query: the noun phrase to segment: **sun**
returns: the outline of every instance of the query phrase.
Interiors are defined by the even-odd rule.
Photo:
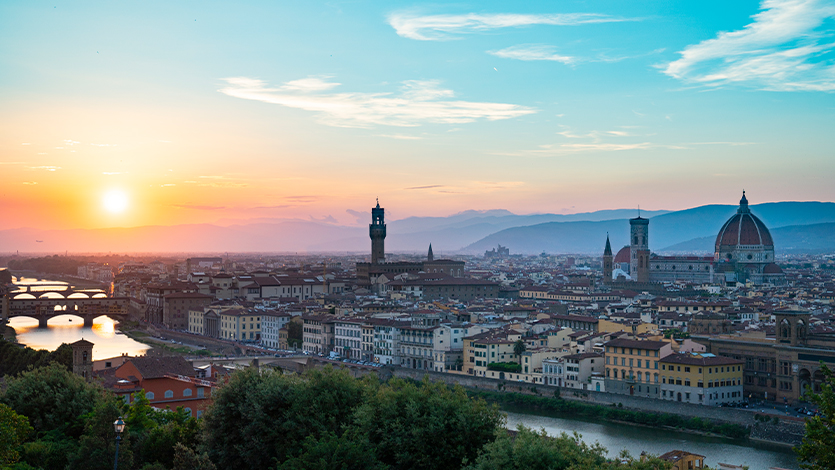
[[[123,191],[114,189],[107,192],[103,195],[102,202],[104,207],[107,211],[115,214],[124,212],[128,205],[128,197]]]

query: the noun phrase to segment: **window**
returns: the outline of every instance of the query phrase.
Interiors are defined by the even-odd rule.
[[[153,400],[154,398],[154,393],[152,392],[146,392],[145,397],[149,400]]]
[[[205,389],[201,387],[197,389],[197,397],[200,398],[204,398]]]
[[[187,416],[191,417],[192,413],[192,412],[191,408],[187,407],[183,409],[186,412]]]
[[[685,372],[688,373],[690,372],[690,367],[685,367]]]
[[[192,390],[190,389],[185,389],[183,392],[183,396],[186,397],[191,397],[192,395]]]
[[[174,395],[172,390],[168,390],[164,393],[164,397],[167,398],[173,398],[173,394]]]

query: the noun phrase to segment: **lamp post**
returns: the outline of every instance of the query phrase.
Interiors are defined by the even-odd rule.
[[[114,465],[114,470],[117,470],[118,466],[118,458],[119,446],[121,439],[121,433],[123,432],[126,425],[120,416],[114,423],[114,429],[116,433],[116,447]]]

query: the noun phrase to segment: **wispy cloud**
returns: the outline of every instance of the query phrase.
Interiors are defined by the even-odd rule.
[[[25,162],[4,162],[0,161],[0,165],[18,165],[25,164]]]
[[[43,170],[53,172],[61,169],[61,167],[57,166],[35,166],[33,167],[29,167],[29,169],[36,170]]]
[[[571,56],[556,54],[557,47],[553,46],[540,44],[529,44],[527,45],[518,45],[495,51],[488,51],[489,54],[502,58],[529,61],[554,61],[569,65],[575,62],[576,58]]]
[[[117,175],[121,174],[121,172],[102,172],[103,175]]]
[[[360,127],[364,128],[380,125],[407,127],[430,123],[455,124],[472,122],[481,119],[493,121],[518,117],[537,112],[534,108],[513,104],[453,100],[454,91],[440,88],[438,81],[404,81],[398,95],[389,92],[371,93],[348,92],[342,93],[323,93],[317,92],[326,89],[324,82],[293,89],[286,87],[297,80],[278,87],[270,87],[262,80],[239,77],[224,79],[229,85],[218,91],[233,97],[264,102],[314,112],[322,124],[340,127]],[[332,83],[333,88],[340,84]]]
[[[831,54],[835,49],[835,34],[830,23],[835,16],[835,3],[823,0],[765,0],[760,5],[761,11],[751,17],[755,20],[740,30],[719,33],[716,38],[685,47],[679,59],[662,66],[664,73],[673,78],[706,86],[719,86],[734,83],[740,83],[764,90],[779,91],[835,91],[835,68]]]
[[[399,134],[378,134],[375,136],[379,137],[383,137],[396,139],[401,140],[421,140],[422,138],[423,137],[407,135]]]
[[[316,201],[320,198],[317,196],[288,196],[283,198],[288,201],[295,203],[311,203]]]
[[[427,41],[456,39],[455,35],[488,31],[501,28],[522,27],[537,25],[545,25],[568,26],[574,25],[628,21],[634,20],[593,13],[539,14],[478,14],[474,13],[454,15],[417,15],[402,13],[394,13],[388,16],[388,21],[399,36],[411,39]]]
[[[24,185],[35,185],[39,184],[36,182],[32,182],[26,181],[21,183]]]
[[[118,145],[114,144],[106,144],[92,143],[89,145],[100,147],[114,147]]]
[[[403,188],[406,190],[421,190],[446,187],[443,185],[428,185],[424,186],[419,186]]]

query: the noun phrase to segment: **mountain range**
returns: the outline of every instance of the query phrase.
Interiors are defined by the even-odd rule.
[[[0,252],[81,252],[92,253],[115,252],[168,252],[191,253],[226,252],[344,252],[367,253],[370,249],[367,225],[341,225],[323,220],[277,219],[260,219],[253,221],[227,221],[217,224],[193,224],[100,229],[49,230],[25,228],[0,230]],[[601,253],[608,233],[615,250],[628,243],[629,218],[638,215],[633,209],[619,209],[576,214],[546,214],[518,215],[505,210],[467,211],[445,217],[411,217],[387,222],[386,252],[424,252],[431,242],[436,253],[462,253],[479,254],[500,244],[509,247],[512,253]],[[777,202],[750,206],[752,210],[772,231],[778,251],[835,251],[835,202]],[[650,249],[660,252],[712,252],[715,234],[738,207],[729,205],[707,205],[679,211],[642,211],[641,216],[650,219]],[[358,222],[371,216],[357,212]]]

